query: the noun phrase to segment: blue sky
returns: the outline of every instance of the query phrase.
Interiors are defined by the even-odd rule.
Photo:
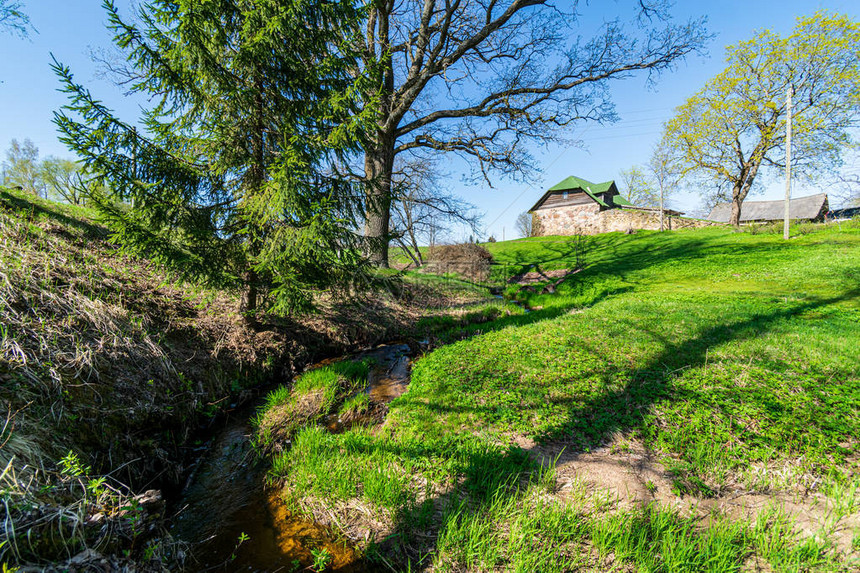
[[[604,127],[592,124],[575,127],[571,134],[584,140],[584,147],[564,147],[534,148],[543,172],[535,185],[525,185],[503,179],[494,179],[494,187],[463,184],[456,160],[446,179],[449,186],[484,211],[487,232],[499,238],[513,238],[515,217],[531,206],[546,188],[570,175],[576,175],[596,182],[619,178],[619,171],[634,164],[646,162],[659,138],[662,123],[671,117],[673,109],[723,68],[726,46],[751,37],[755,31],[766,28],[785,34],[791,31],[798,16],[810,14],[821,7],[860,18],[860,5],[856,1],[748,0],[723,0],[715,2],[678,2],[673,12],[680,19],[701,15],[709,17],[709,30],[717,35],[710,45],[708,58],[695,56],[660,78],[655,88],[646,88],[644,76],[613,83],[612,92],[620,122]],[[90,51],[110,47],[111,34],[105,27],[106,18],[100,0],[25,0],[24,5],[37,32],[25,40],[5,33],[0,35],[0,145],[4,153],[12,138],[29,138],[39,147],[41,155],[72,156],[59,141],[51,121],[53,111],[65,103],[65,96],[57,91],[58,83],[49,66],[51,53],[73,70],[77,79],[127,120],[137,116],[138,103],[123,96],[122,90],[98,77],[97,68],[90,58]],[[583,11],[604,13],[607,20],[624,2],[590,2]],[[676,206],[689,211],[700,206],[701,199],[693,193],[681,193],[676,200]],[[763,198],[780,198],[784,192],[783,184],[776,182],[762,194]],[[803,195],[817,190],[795,185],[794,195]],[[121,10],[127,10],[128,0],[117,0]]]

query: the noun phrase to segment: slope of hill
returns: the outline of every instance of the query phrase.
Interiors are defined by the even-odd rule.
[[[323,301],[320,313],[298,320],[264,318],[259,328],[249,329],[235,311],[238,298],[232,293],[211,291],[173,282],[147,261],[121,254],[91,210],[52,202],[0,187],[0,471],[4,528],[0,532],[0,563],[12,565],[76,564],[135,562],[138,570],[178,564],[184,552],[161,534],[162,488],[180,488],[195,452],[218,414],[256,396],[261,385],[286,381],[313,360],[404,334],[429,307],[447,307],[464,294],[440,285],[407,282],[403,298],[387,294],[362,297],[341,305]]]
[[[436,571],[557,571],[607,569],[663,571],[808,570],[856,570],[860,565],[860,228],[856,221],[839,226],[798,228],[794,239],[713,229],[669,233],[608,234],[588,239],[584,270],[568,276],[552,294],[538,294],[540,288],[509,287],[532,311],[465,329],[472,336],[429,353],[415,362],[409,391],[391,404],[387,422],[379,429],[355,428],[336,436],[314,426],[297,434],[290,449],[272,461],[291,502],[337,525],[382,560],[418,564]],[[573,269],[576,246],[563,236],[488,244],[496,259],[518,271]]]

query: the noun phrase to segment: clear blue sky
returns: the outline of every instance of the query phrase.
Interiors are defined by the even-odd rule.
[[[585,142],[583,149],[554,147],[535,149],[543,172],[540,181],[531,187],[503,179],[494,180],[494,188],[462,184],[456,161],[448,178],[449,186],[484,211],[487,231],[501,240],[503,226],[507,239],[513,238],[515,217],[533,204],[546,188],[572,174],[597,182],[618,178],[620,170],[647,161],[660,133],[662,123],[671,117],[673,109],[723,68],[725,46],[750,38],[754,31],[767,28],[783,34],[791,31],[796,17],[824,8],[860,17],[860,4],[853,0],[804,1],[800,0],[722,0],[705,2],[679,1],[673,12],[681,19],[701,15],[709,16],[709,30],[716,34],[707,57],[693,57],[674,71],[663,75],[654,90],[646,88],[644,76],[613,83],[612,92],[620,121],[610,126],[582,125],[575,128],[572,134]],[[88,86],[94,94],[128,120],[137,116],[138,104],[124,96],[121,89],[98,77],[97,68],[90,58],[91,51],[110,47],[111,34],[105,27],[106,18],[100,0],[24,0],[25,9],[36,31],[27,39],[0,33],[0,147],[4,152],[12,138],[29,138],[39,147],[41,155],[71,156],[59,141],[51,121],[53,111],[65,103],[65,96],[57,91],[58,83],[49,66],[51,53],[74,71],[77,80]],[[590,2],[582,11],[610,19],[623,2]],[[675,203],[683,210],[693,210],[701,204],[697,195],[683,193]],[[764,198],[779,198],[784,190],[779,183],[765,190]],[[129,0],[117,0],[121,10],[128,11]],[[796,196],[812,191],[795,185]]]

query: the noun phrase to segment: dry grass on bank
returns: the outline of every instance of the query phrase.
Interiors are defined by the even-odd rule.
[[[407,280],[401,292],[376,294],[345,302],[321,300],[320,313],[299,319],[265,319],[257,329],[248,328],[237,313],[237,293],[215,292],[172,283],[148,261],[123,255],[87,209],[42,200],[16,191],[0,189],[0,409],[6,421],[0,440],[1,504],[0,563],[18,564],[72,563],[71,559],[110,560],[126,551],[139,566],[183,558],[180,549],[159,541],[159,510],[137,508],[135,492],[155,486],[181,483],[190,456],[189,440],[220,412],[256,396],[260,384],[288,380],[311,361],[404,334],[429,308],[448,305],[476,295]]]

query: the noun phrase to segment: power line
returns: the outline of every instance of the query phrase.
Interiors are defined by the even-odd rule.
[[[527,186],[496,218],[488,225],[488,228],[495,224],[526,192],[534,190],[531,186]],[[546,165],[545,169],[549,168],[565,154],[566,150],[562,150],[556,158]]]
[[[625,120],[621,120],[610,126],[604,127],[595,127],[600,124],[588,123],[584,129],[578,134],[572,134],[572,137],[582,139],[585,134],[593,128],[598,130],[611,129],[629,129],[629,124],[654,122],[657,118],[641,118],[643,119]],[[502,212],[498,214],[496,218],[486,226],[489,228],[493,226],[518,200],[528,192],[534,191],[533,186],[527,186],[520,194],[516,196]],[[649,132],[634,134],[624,134],[600,136],[587,138],[589,141],[593,141],[619,138],[624,137],[640,137],[646,135],[654,135],[662,131]],[[626,115],[648,113],[671,110],[675,108],[668,107],[666,108],[657,108],[629,111],[624,113]],[[553,165],[568,151],[564,149],[550,162],[543,169],[547,169]],[[653,125],[662,124],[665,120],[659,120]],[[636,126],[641,128],[648,126],[643,124]]]

